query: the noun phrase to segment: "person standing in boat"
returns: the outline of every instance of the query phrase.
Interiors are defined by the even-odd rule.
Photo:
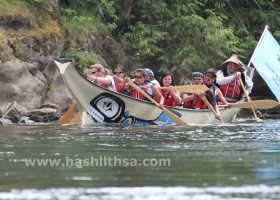
[[[150,86],[152,91],[152,93],[148,93],[148,89],[147,91],[148,86],[147,85],[148,81],[146,81],[146,78],[147,74],[145,70],[140,68],[138,69],[136,69],[134,73],[134,80],[132,80],[135,85],[136,85],[142,90],[150,96],[159,99],[159,107],[162,108],[163,108],[164,99],[157,87],[158,86],[152,85]],[[127,77],[125,77],[122,86],[122,88],[126,90],[130,90],[131,95],[132,97],[137,99],[144,100],[145,98],[143,95],[133,88],[127,83]]]
[[[198,96],[205,95],[206,97],[206,98],[212,106],[213,107],[217,114],[216,118],[221,121],[221,117],[214,93],[210,90],[208,90],[204,93],[206,94],[196,94],[186,93],[182,93],[182,100],[183,106],[184,108],[199,109],[207,109],[207,104]],[[192,85],[203,85],[203,74],[200,72],[193,72],[192,75]]]
[[[228,102],[225,99],[220,89],[214,84],[215,82],[216,76],[216,71],[213,69],[209,69],[205,72],[204,77],[204,83],[214,94],[216,98],[216,100],[218,104],[222,104],[226,106],[228,106]]]
[[[89,80],[94,83],[109,90],[116,92],[116,89],[114,80],[112,76],[110,75],[109,74],[109,70],[104,68],[103,65],[99,64],[93,64],[95,65],[91,65],[89,69],[89,73],[87,76],[88,80]]]
[[[175,86],[175,82],[174,77],[172,73],[164,73],[159,82],[161,87],[168,87],[168,89],[163,89],[159,90],[162,95],[164,99],[164,105],[175,107],[180,105],[182,100],[180,96],[179,92],[173,89],[173,86]],[[155,98],[156,101],[159,102],[159,100]]]
[[[242,87],[240,83],[240,77],[245,87],[247,93],[248,95],[251,91],[253,87],[253,83],[249,77],[244,72],[245,70],[241,62],[236,54],[234,54],[222,64],[222,69],[217,72],[216,75],[217,75],[216,82],[220,89],[223,95],[228,102],[235,102],[239,100],[243,97],[243,92]]]

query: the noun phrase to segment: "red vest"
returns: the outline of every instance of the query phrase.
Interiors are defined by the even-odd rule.
[[[93,83],[95,83],[95,84],[100,86],[106,89],[108,89],[108,85],[99,83],[99,82],[94,81]]]
[[[237,80],[234,80],[234,81],[224,85],[222,85],[219,87],[224,97],[228,97],[232,99],[239,99],[241,91],[241,89],[237,82]]]
[[[119,84],[115,81],[116,91],[119,93],[121,93],[122,89],[121,85]]]
[[[101,87],[108,89],[108,85],[104,84],[100,84]]]
[[[173,106],[176,106],[176,103],[171,92],[167,90],[159,90],[162,95],[164,98],[164,103],[163,105],[175,107]],[[161,101],[155,98],[155,100],[157,103],[161,103],[159,102]]]
[[[133,88],[131,88],[131,95],[134,99],[135,98],[142,100],[145,98],[143,95]],[[146,93],[147,93],[147,89],[146,84],[141,84],[143,85],[137,85],[138,87]]]
[[[184,103],[184,107],[189,108],[195,109],[198,108],[202,109],[206,109],[207,107],[206,103],[199,97],[196,98],[191,101],[186,102]]]

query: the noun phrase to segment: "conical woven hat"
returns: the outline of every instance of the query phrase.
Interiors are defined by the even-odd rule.
[[[225,61],[222,65],[222,69],[226,69],[227,65],[228,62],[232,62],[238,65],[237,70],[243,72],[244,70],[241,64],[239,58],[238,60],[238,55],[234,54],[232,54],[230,58]]]

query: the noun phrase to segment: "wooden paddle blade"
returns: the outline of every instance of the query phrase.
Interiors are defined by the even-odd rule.
[[[165,115],[168,115],[169,118],[177,124],[175,125],[186,125],[186,122],[185,122],[172,112],[167,109],[164,107],[163,108],[163,112],[167,114]]]
[[[245,108],[252,109],[252,108],[259,109],[267,109],[275,107],[279,105],[279,102],[277,102],[273,100],[257,100],[255,101],[244,102],[238,103],[231,103],[229,107]]]
[[[81,112],[78,112],[76,116],[71,119],[69,123],[72,124],[79,123],[79,122],[84,111],[79,111]]]
[[[207,86],[203,85],[183,85],[181,86],[173,86],[174,90],[181,92],[196,93],[203,93],[208,90],[210,89]],[[157,89],[168,89],[168,87],[160,87]]]
[[[72,103],[70,107],[68,109],[64,114],[61,119],[60,119],[58,123],[61,125],[64,124],[69,124],[70,120],[71,120],[76,108],[76,104],[74,103]]]

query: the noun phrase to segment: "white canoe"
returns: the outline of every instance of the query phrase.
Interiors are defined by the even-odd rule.
[[[65,83],[74,97],[85,110],[88,115],[84,115],[82,121],[82,125],[90,125],[97,122],[118,123],[142,125],[160,125],[175,124],[162,110],[150,102],[138,100],[122,94],[110,91],[90,82],[80,73],[78,71],[71,62],[67,62],[63,63],[55,60],[55,62],[58,67],[62,77]],[[215,124],[220,123],[215,117],[213,113],[209,110],[196,110],[177,107],[165,107],[168,109],[188,124]],[[224,122],[232,121],[236,116],[240,109],[238,108],[225,108],[220,110],[221,115]]]

